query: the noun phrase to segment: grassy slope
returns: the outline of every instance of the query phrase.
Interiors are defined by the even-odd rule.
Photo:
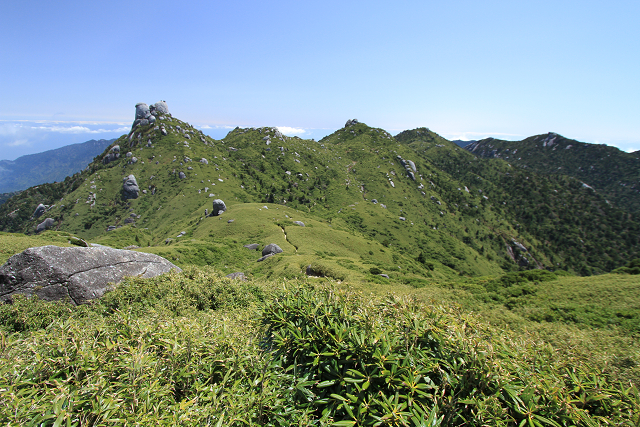
[[[547,266],[567,268],[585,275],[610,271],[636,257],[640,251],[640,241],[636,238],[640,225],[634,217],[610,204],[603,196],[585,187],[577,180],[566,176],[544,175],[514,167],[502,159],[483,160],[464,150],[427,129],[422,128],[401,133],[395,138],[413,147],[419,153],[432,161],[436,166],[452,175],[460,177],[472,194],[481,194],[487,197],[481,203],[491,206],[498,216],[514,226],[517,232],[506,238],[514,237],[525,244],[535,258]]]

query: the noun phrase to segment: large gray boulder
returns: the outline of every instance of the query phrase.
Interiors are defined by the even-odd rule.
[[[43,246],[28,249],[11,257],[0,269],[0,301],[6,301],[16,294],[35,295],[44,300],[66,300],[75,305],[83,304],[93,299],[101,297],[106,291],[110,290],[126,276],[135,276],[150,278],[174,269],[181,271],[178,267],[161,257],[153,254],[115,249],[107,247],[72,247]]]
[[[214,216],[218,216],[220,215],[227,210],[227,208],[224,202],[220,199],[216,199],[211,203],[213,204],[212,215]]]
[[[267,255],[272,254],[282,253],[284,251],[276,244],[272,243],[267,245],[266,245],[262,251],[263,256]]]
[[[162,100],[152,105],[150,108],[151,113],[157,116],[160,115],[169,114],[168,106],[166,102],[167,101]]]
[[[138,198],[139,192],[139,188],[136,179],[134,175],[130,175],[124,179],[123,186],[123,199],[134,199]]]
[[[149,117],[151,115],[150,110],[147,104],[145,103],[137,103],[135,107],[136,109],[136,114],[135,118],[136,120],[141,119],[145,119]]]
[[[38,224],[37,228],[36,229],[36,233],[39,233],[54,226],[55,226],[55,220],[51,218],[46,218],[42,223]]]
[[[43,204],[39,204],[36,208],[33,214],[34,219],[35,218],[39,218],[46,210],[47,206]]]
[[[356,119],[351,119],[347,121],[345,125],[345,128],[354,126],[360,122]]]
[[[273,256],[279,253],[281,253],[284,251],[276,244],[272,243],[265,246],[262,252],[262,257],[257,260],[257,262],[261,262],[268,258]]]

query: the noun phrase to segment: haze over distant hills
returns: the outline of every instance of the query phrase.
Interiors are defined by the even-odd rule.
[[[61,181],[86,167],[92,160],[115,140],[102,140],[92,140],[82,143],[68,145],[60,148],[39,153],[22,156],[14,160],[0,160],[0,193],[6,193],[23,190],[32,186],[51,182]]]

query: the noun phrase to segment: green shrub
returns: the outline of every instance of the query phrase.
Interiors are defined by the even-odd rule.
[[[279,369],[296,377],[291,389],[297,407],[309,411],[318,418],[334,420],[334,426],[376,425],[441,425],[451,426],[474,425],[592,425],[601,416],[622,420],[640,409],[638,392],[635,388],[625,392],[615,389],[601,376],[594,376],[588,369],[576,368],[564,371],[550,364],[549,348],[542,347],[526,350],[513,342],[495,341],[490,343],[483,339],[484,331],[459,314],[439,308],[427,308],[412,301],[389,297],[382,301],[365,300],[357,295],[332,288],[317,289],[300,287],[278,297],[265,308],[263,320],[268,328],[264,345]]]
[[[345,280],[346,276],[345,274],[333,267],[323,264],[316,262],[312,262],[307,268],[307,273],[314,276],[325,277],[331,278],[337,280]]]

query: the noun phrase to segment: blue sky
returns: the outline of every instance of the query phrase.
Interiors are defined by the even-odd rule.
[[[640,1],[490,1],[304,2],[296,1],[86,2],[72,1],[46,2],[25,0],[20,2],[3,2],[0,15],[0,159],[8,159],[90,139],[113,138],[127,132],[134,117],[134,104],[166,100],[173,115],[219,138],[235,126],[281,126],[286,133],[317,139],[343,126],[347,119],[354,118],[393,133],[424,126],[450,139],[477,139],[489,136],[513,140],[551,131],[580,141],[611,144],[629,152],[640,148]]]

